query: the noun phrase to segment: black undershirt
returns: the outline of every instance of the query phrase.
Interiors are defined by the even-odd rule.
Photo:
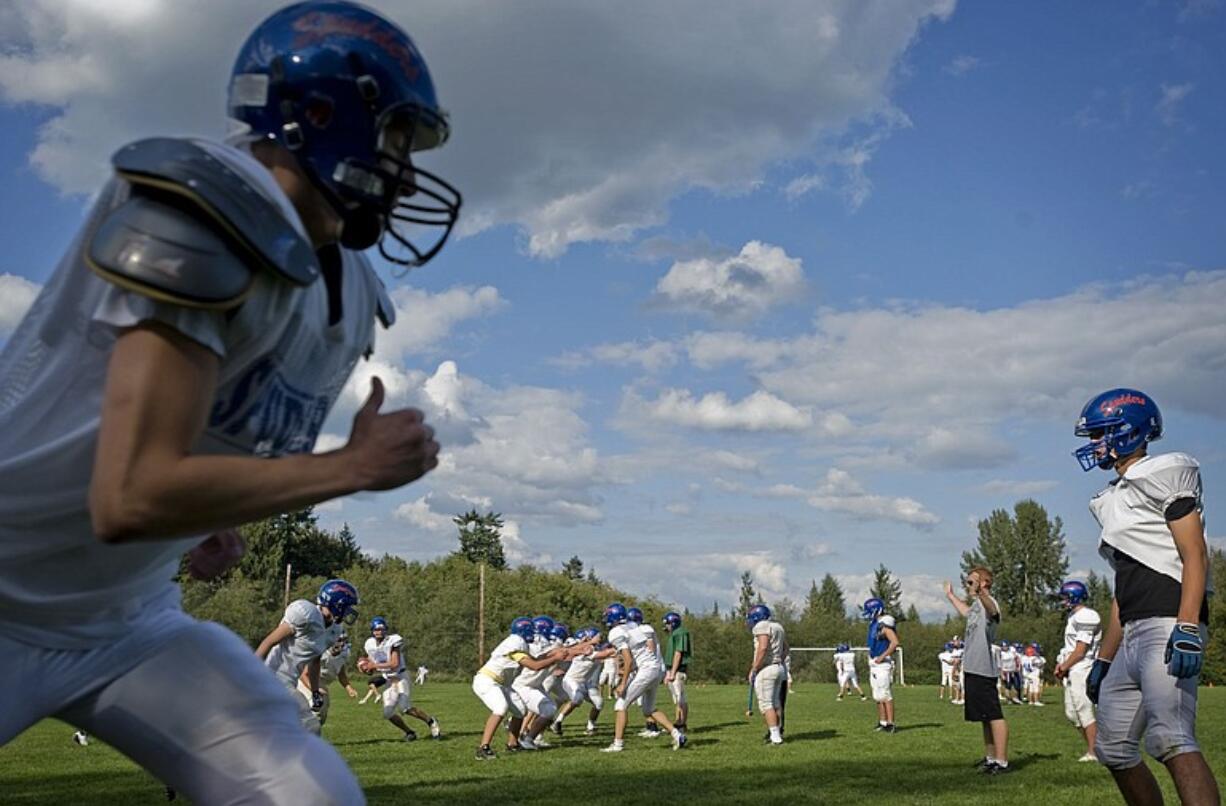
[[[1136,620],[1155,617],[1177,617],[1181,600],[1181,583],[1164,574],[1155,571],[1117,548],[1113,548],[1115,572],[1115,598],[1119,605],[1121,625]],[[1179,519],[1191,513],[1196,507],[1196,500],[1192,498],[1181,498],[1172,503],[1165,511],[1164,516],[1168,523]],[[1208,623],[1208,596],[1202,599],[1199,616],[1200,623]]]
[[[321,248],[316,253],[319,260],[326,287],[329,313],[328,320],[329,327],[335,325],[341,320],[343,314],[341,288],[342,284],[342,263],[340,249],[335,245],[329,245]]]

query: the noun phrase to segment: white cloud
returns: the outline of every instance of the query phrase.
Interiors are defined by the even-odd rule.
[[[6,273],[0,275],[0,337],[9,335],[17,326],[34,301],[42,287],[22,277]]]
[[[902,585],[901,601],[903,614],[914,603],[922,619],[929,622],[942,620],[953,611],[942,590],[945,578],[927,574],[901,574],[892,568],[894,578]],[[869,598],[874,574],[834,574],[844,592],[846,603],[855,613],[859,613],[863,602]],[[957,557],[951,557],[951,574],[957,574]]]
[[[954,0],[897,0],[886,13],[866,13],[858,0],[833,0],[818,7],[804,0],[750,6],[687,0],[631,8],[550,0],[521,7],[482,7],[445,0],[383,0],[378,7],[408,28],[428,59],[443,103],[453,113],[454,137],[438,155],[425,155],[422,163],[456,182],[469,200],[462,225],[467,233],[507,223],[522,228],[532,254],[555,257],[577,240],[625,240],[641,229],[665,221],[670,200],[693,187],[731,193],[755,187],[772,163],[810,156],[820,139],[856,121],[872,121],[887,109],[892,71],[925,22],[950,16]],[[154,133],[221,133],[223,91],[233,56],[248,32],[280,0],[224,0],[188,4],[166,0],[114,3],[31,0],[6,7],[0,45],[0,96],[11,103],[39,103],[56,107],[29,159],[41,176],[67,192],[92,192],[105,173],[105,157],[123,142]]]
[[[745,319],[760,315],[773,306],[793,300],[806,286],[800,259],[789,257],[782,248],[757,241],[750,241],[744,245],[739,254],[722,259],[700,258],[676,262],[658,282],[655,290],[658,299],[667,306],[685,310],[693,310],[724,318]]]
[[[806,501],[812,506],[820,510],[844,513],[858,519],[894,521],[926,529],[940,522],[939,517],[927,510],[920,502],[908,497],[892,497],[870,494],[848,472],[832,467],[818,486],[816,492],[807,496]]]
[[[1169,127],[1175,125],[1179,120],[1178,115],[1183,103],[1195,87],[1192,83],[1175,84],[1171,85],[1164,83],[1160,85],[1161,97],[1155,108],[1163,124]]]
[[[399,361],[409,354],[435,350],[457,324],[465,320],[487,316],[501,309],[505,304],[497,289],[490,286],[477,288],[456,287],[436,294],[410,287],[398,287],[390,293],[396,308],[397,318],[391,329],[378,331],[376,338],[376,354],[384,360]]]
[[[723,392],[713,392],[696,399],[688,390],[666,389],[653,401],[645,401],[629,390],[623,400],[623,413],[639,412],[655,422],[713,431],[792,431],[803,430],[811,425],[812,418],[810,414],[767,392],[757,391],[734,403]]]
[[[980,59],[974,56],[964,54],[955,58],[942,68],[943,72],[955,76],[961,76],[977,68],[981,63]]]
[[[403,520],[420,529],[438,534],[445,534],[455,532],[456,526],[450,515],[441,514],[431,509],[431,496],[427,495],[399,505],[394,511],[394,517]]]
[[[792,179],[784,188],[784,194],[789,201],[794,201],[812,192],[824,189],[826,185],[825,177],[818,173],[811,173],[798,176]]]
[[[717,332],[698,332],[686,338],[685,346],[690,362],[700,369],[709,369],[729,362],[742,362],[755,369],[767,368],[781,361],[793,348],[793,344],[786,340],[766,340],[754,338],[742,333],[731,331]]]
[[[679,348],[670,342],[656,340],[601,344],[584,351],[566,353],[552,361],[556,365],[573,368],[599,363],[621,366],[637,365],[645,371],[654,373],[674,366],[679,359]]]

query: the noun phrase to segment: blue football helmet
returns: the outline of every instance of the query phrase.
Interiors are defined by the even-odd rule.
[[[862,608],[862,617],[866,619],[874,619],[883,613],[885,609],[884,603],[880,598],[872,597],[865,601]]]
[[[1002,649],[1006,649],[1010,648],[1010,643],[1006,640],[1002,640],[999,645]]]
[[[1161,438],[1163,429],[1161,413],[1153,399],[1144,393],[1133,389],[1117,388],[1097,395],[1085,404],[1075,426],[1075,436],[1090,438],[1090,442],[1073,451],[1083,470],[1088,471],[1095,467],[1111,469],[1116,461],[1133,453],[1147,444]]]
[[[846,643],[840,643],[837,647],[837,652],[845,652],[849,651],[849,645]]]
[[[604,623],[608,626],[614,626],[618,624],[625,623],[628,619],[627,610],[623,604],[615,602],[607,606],[604,612]]]
[[[771,619],[771,613],[770,608],[763,604],[759,604],[751,608],[748,612],[746,618],[746,622],[751,626],[755,625],[760,622]]]
[[[531,641],[535,636],[535,629],[532,618],[521,616],[513,620],[510,629],[510,633],[520,637],[527,641]]]
[[[327,607],[335,621],[347,624],[353,624],[358,614],[356,607],[359,602],[358,592],[352,584],[344,580],[338,579],[333,579],[324,583],[319,590],[316,601],[319,605]]]
[[[944,650],[947,651],[951,651],[954,647],[952,642],[946,642],[944,645]]]
[[[642,624],[644,619],[643,611],[637,607],[629,607],[626,612],[628,621],[637,624]]]
[[[561,642],[566,640],[571,637],[568,625],[561,623],[556,623],[550,631],[548,635],[552,640]]]
[[[535,633],[539,637],[543,637],[547,638],[554,627],[555,623],[553,619],[546,615],[540,615],[532,619]]]
[[[372,634],[377,629],[381,629],[388,633],[389,627],[387,621],[382,616],[375,616],[370,623],[370,630]]]
[[[1059,591],[1059,597],[1061,602],[1065,608],[1070,610],[1079,605],[1085,603],[1088,599],[1089,594],[1087,586],[1083,583],[1077,580],[1069,580],[1062,585]]]
[[[276,141],[294,154],[299,165],[344,221],[341,244],[353,250],[377,246],[387,260],[406,266],[420,266],[440,251],[458,217],[462,196],[451,184],[411,163],[411,153],[441,146],[451,134],[446,114],[439,105],[428,67],[410,37],[397,25],[362,5],[342,0],[314,0],[293,4],[272,14],[253,31],[239,51],[231,76],[228,107],[239,138]],[[410,227],[429,227],[437,239],[429,248],[418,248],[408,236]]]
[[[682,621],[681,615],[674,611],[669,611],[663,616],[662,621],[668,628],[670,630],[675,630],[681,627]]]

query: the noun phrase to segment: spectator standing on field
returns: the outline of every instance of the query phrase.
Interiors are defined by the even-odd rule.
[[[945,593],[952,606],[966,619],[965,644],[962,662],[965,680],[963,695],[965,721],[982,723],[985,756],[975,764],[987,775],[998,775],[1010,772],[1007,750],[1008,730],[996,691],[999,670],[997,660],[992,650],[1001,618],[1000,609],[990,592],[993,577],[989,569],[978,565],[968,573],[965,585],[970,601],[969,605],[955,594],[951,583],[945,582]]]

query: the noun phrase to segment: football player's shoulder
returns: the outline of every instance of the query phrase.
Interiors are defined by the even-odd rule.
[[[372,636],[367,638],[364,644],[364,649],[367,654],[370,654],[378,648],[379,644],[378,640]]]
[[[406,643],[404,639],[400,634],[392,633],[386,637],[386,641],[391,648],[396,649],[401,648]]]
[[[755,623],[751,631],[753,635],[766,635],[770,633],[770,622],[763,620],[765,621],[759,621]]]
[[[294,626],[304,626],[318,620],[322,623],[322,617],[316,605],[306,599],[300,599],[290,603],[286,608],[283,621]]]
[[[1125,477],[1131,485],[1161,505],[1169,504],[1172,497],[1191,495],[1199,495],[1201,486],[1198,461],[1187,454],[1175,452],[1146,457],[1130,466],[1125,473]]]
[[[1097,611],[1087,606],[1080,609],[1074,616],[1074,623],[1083,626],[1097,626],[1101,624],[1101,616]]]

